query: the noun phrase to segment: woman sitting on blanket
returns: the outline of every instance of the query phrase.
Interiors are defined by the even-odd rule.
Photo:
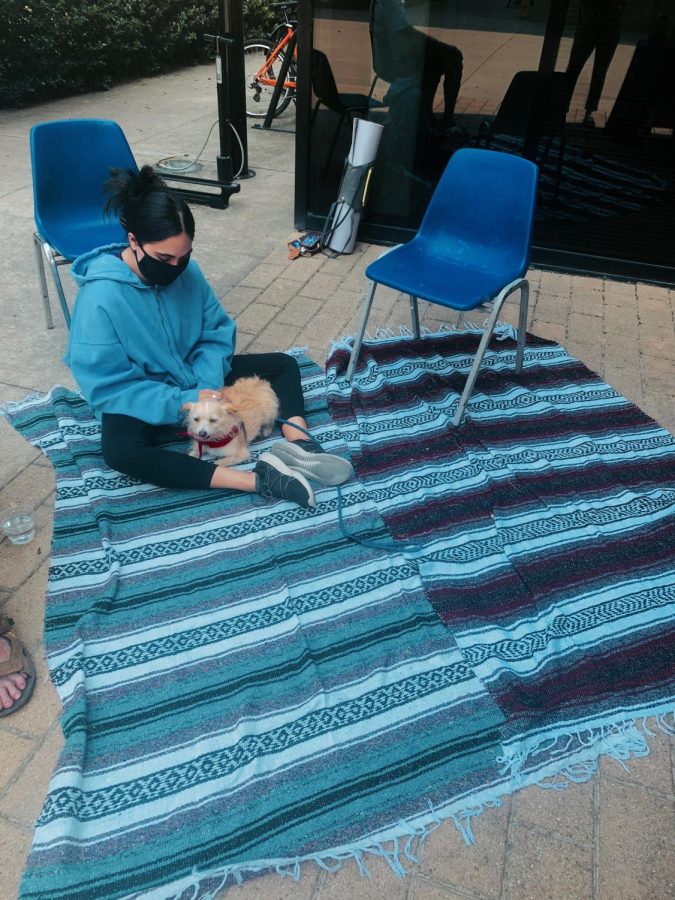
[[[66,360],[83,394],[101,420],[103,458],[111,468],[149,483],[172,488],[241,490],[292,501],[306,508],[316,505],[308,477],[325,484],[339,484],[351,477],[351,465],[339,456],[324,453],[320,445],[290,423],[307,429],[299,369],[295,359],[283,353],[235,355],[235,327],[191,256],[196,225],[187,203],[172,194],[150,166],[144,166],[139,173],[117,169],[110,172],[108,209],[117,213],[128,236],[128,245],[102,247],[76,258],[71,270],[80,287],[74,309]],[[269,381],[279,398],[284,439],[262,454],[252,471],[226,468],[161,447],[161,438],[180,421],[184,404],[217,395],[237,378],[255,375]]]

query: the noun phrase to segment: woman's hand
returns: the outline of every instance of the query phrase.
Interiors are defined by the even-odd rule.
[[[207,401],[212,401],[221,402],[227,398],[224,393],[224,389],[201,389],[198,393],[198,397],[197,402],[201,403]],[[185,413],[194,405],[191,403],[184,403],[181,408],[181,412]]]
[[[198,401],[201,402],[209,400],[215,400],[220,402],[223,398],[223,389],[201,389],[198,394]]]

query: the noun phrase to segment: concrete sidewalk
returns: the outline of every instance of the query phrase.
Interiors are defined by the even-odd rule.
[[[530,787],[475,820],[476,847],[466,848],[453,825],[447,823],[431,835],[409,877],[399,881],[380,860],[372,863],[372,879],[362,880],[352,862],[333,874],[308,865],[299,883],[273,875],[227,890],[227,897],[266,900],[355,897],[361,900],[440,900],[444,898],[550,898],[554,900],[657,900],[675,896],[675,741],[656,731],[650,756],[623,766],[603,760],[596,778],[560,793]],[[360,245],[352,255],[332,260],[322,256],[288,262],[286,242],[293,234],[294,135],[249,129],[249,159],[257,177],[246,181],[225,212],[194,205],[197,228],[194,253],[222,302],[238,323],[238,350],[263,351],[304,345],[321,364],[332,340],[353,332],[364,283],[364,267],[382,248]],[[74,384],[61,360],[67,335],[59,309],[53,304],[55,330],[45,330],[32,252],[32,197],[28,137],[32,124],[49,119],[90,116],[112,118],[122,125],[139,164],[176,154],[196,154],[216,117],[215,82],[211,67],[200,67],[20,111],[0,111],[0,147],[4,176],[0,185],[2,253],[0,402],[21,398],[35,388],[46,390],[56,383]],[[12,616],[37,665],[39,681],[32,701],[16,715],[0,720],[0,851],[3,862],[0,900],[14,899],[51,772],[62,744],[58,720],[59,704],[44,663],[42,637],[53,506],[54,478],[50,464],[1,421],[0,426],[0,504],[22,497],[36,503],[39,531],[35,540],[23,548],[0,542],[0,612]],[[532,271],[530,331],[558,342],[675,433],[675,291],[639,284],[627,284]],[[382,290],[370,322],[385,325],[409,324],[407,301]],[[423,324],[433,329],[450,319],[435,307],[425,308]],[[213,135],[203,156],[213,160],[218,148]],[[293,106],[276,124],[293,127]],[[513,307],[504,317],[515,323]]]

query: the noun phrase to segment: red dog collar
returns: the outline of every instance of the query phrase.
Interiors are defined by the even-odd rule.
[[[215,440],[200,439],[199,437],[187,433],[191,438],[197,442],[199,449],[199,459],[202,459],[203,448],[204,446],[215,449],[227,446],[240,432],[240,428],[235,425],[225,437]]]

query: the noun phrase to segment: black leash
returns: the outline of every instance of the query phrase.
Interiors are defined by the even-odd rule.
[[[343,509],[344,504],[341,486],[337,484],[337,507],[338,525],[343,536],[348,540],[359,544],[367,548],[396,553],[411,553],[418,552],[426,546],[421,544],[399,543],[391,539],[377,539],[363,538],[349,532],[345,523]],[[281,425],[285,425],[295,428],[315,443],[318,443],[311,433],[298,424],[279,417],[276,421]]]

